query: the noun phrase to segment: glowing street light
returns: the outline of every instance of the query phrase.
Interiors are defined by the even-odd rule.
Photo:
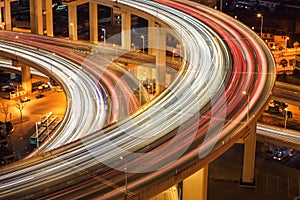
[[[36,139],[37,147],[39,147],[39,127],[41,123],[42,122],[36,122]]]
[[[144,35],[141,35],[142,41],[142,51],[144,54],[144,50],[145,40]]]
[[[100,29],[103,31],[103,42],[105,45],[106,41],[106,29],[104,28]]]
[[[123,160],[124,160],[124,165],[125,179],[125,200],[127,198],[128,194],[128,187],[127,172],[127,161],[125,157],[120,156],[120,159]]]
[[[260,35],[262,39],[262,37],[263,23],[263,15],[259,13],[259,14],[256,15],[258,16],[256,17],[261,18],[261,30]]]

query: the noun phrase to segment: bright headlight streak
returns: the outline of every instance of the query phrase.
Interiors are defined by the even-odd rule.
[[[62,145],[77,139],[84,135],[89,134],[97,130],[104,125],[105,117],[105,112],[104,105],[101,93],[96,84],[90,81],[89,77],[79,69],[74,68],[74,66],[61,59],[59,63],[54,60],[50,61],[49,55],[42,52],[34,53],[33,50],[26,50],[22,48],[17,49],[8,45],[1,44],[3,51],[22,57],[48,69],[48,71],[52,70],[52,72],[60,81],[65,83],[66,94],[69,94],[68,101],[68,105],[80,105],[74,107],[66,112],[69,116],[64,117],[62,124],[65,126],[67,122],[69,125],[62,128],[60,136],[59,138],[46,148],[48,150]],[[96,111],[95,107],[99,107],[101,105],[101,112]],[[81,81],[76,81],[77,77],[81,75]],[[81,83],[85,84],[81,86],[76,86]],[[57,56],[53,56],[53,60],[57,58]],[[85,103],[89,107],[84,107]],[[77,91],[80,87],[81,92]],[[85,122],[89,120],[89,124]],[[98,96],[93,95],[98,93]],[[99,100],[100,96],[102,100]],[[81,115],[83,112],[84,116]],[[49,57],[46,58],[45,55]],[[84,96],[80,95],[84,94]]]

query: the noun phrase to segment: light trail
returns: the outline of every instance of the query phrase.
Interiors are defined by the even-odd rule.
[[[164,5],[149,1],[139,1],[119,0],[118,3],[141,9],[145,12],[156,16],[161,20],[170,25],[182,39],[184,45],[183,60],[183,65],[177,78],[156,98],[129,117],[119,121],[104,129],[88,135],[70,144],[35,157],[28,160],[27,164],[20,167],[16,165],[0,169],[0,174],[2,182],[0,186],[1,197],[32,198],[44,196],[44,198],[80,198],[119,199],[126,193],[124,183],[123,161],[119,159],[121,155],[127,162],[126,173],[128,173],[128,195],[137,197],[144,187],[153,187],[162,181],[170,181],[167,185],[175,184],[171,177],[186,170],[222,147],[223,143],[231,142],[228,138],[237,138],[247,127],[247,98],[242,94],[244,90],[248,91],[251,99],[249,108],[251,122],[264,106],[269,97],[275,81],[275,63],[266,45],[250,30],[233,19],[218,13],[214,10],[184,1],[158,1]],[[33,177],[29,183],[25,178],[29,176]],[[52,173],[51,168],[57,168],[56,173]]]

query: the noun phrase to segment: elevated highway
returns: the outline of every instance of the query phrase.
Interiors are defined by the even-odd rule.
[[[156,98],[128,117],[116,122],[105,128],[92,133],[61,147],[44,152],[21,162],[4,167],[0,169],[1,183],[0,188],[1,198],[43,198],[47,199],[56,198],[82,198],[119,199],[125,196],[132,199],[147,199],[181,181],[197,171],[223,153],[241,138],[246,138],[255,132],[257,119],[270,97],[275,80],[275,64],[271,53],[263,41],[251,30],[234,19],[212,9],[186,1],[135,1],[119,0],[117,4],[123,4],[140,10],[158,18],[170,26],[182,38],[183,50],[183,64],[175,80]],[[2,46],[14,53],[13,46]],[[82,79],[76,78],[77,83]],[[42,41],[37,45],[43,45]],[[22,53],[17,56],[22,57]]]
[[[290,104],[300,107],[299,97],[300,95],[300,91],[299,86],[294,85],[282,82],[280,82],[276,81],[274,89],[272,93],[271,99]]]
[[[288,129],[281,128],[264,124],[258,124],[257,131],[257,135],[258,133],[257,139],[262,142],[265,142],[278,145],[279,146],[289,147],[295,150],[300,151],[300,132]]]

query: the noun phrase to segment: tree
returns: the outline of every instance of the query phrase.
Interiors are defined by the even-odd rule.
[[[6,103],[2,98],[0,102],[1,102],[1,111],[5,116],[5,122],[7,122],[7,117],[9,113],[9,103]]]
[[[21,118],[21,122],[22,124],[23,112],[23,111],[26,105],[27,104],[23,102],[21,98],[22,97],[18,98],[15,102],[15,105],[18,110],[19,110]]]

